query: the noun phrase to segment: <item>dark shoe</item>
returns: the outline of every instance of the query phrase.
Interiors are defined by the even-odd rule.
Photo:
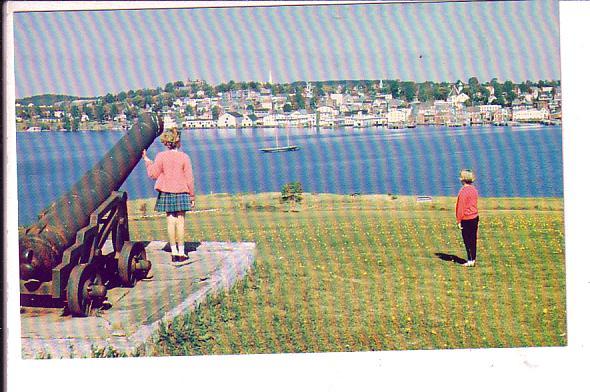
[[[181,262],[185,261],[189,259],[188,255],[184,254],[180,255],[175,257],[177,257],[177,261],[180,262]]]
[[[173,254],[172,253],[171,258],[172,263],[178,262],[179,261],[178,258],[179,256]]]

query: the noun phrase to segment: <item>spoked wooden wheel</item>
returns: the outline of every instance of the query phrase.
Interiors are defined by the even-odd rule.
[[[124,244],[128,239],[125,235],[125,230],[123,226],[124,225],[119,224],[113,231],[113,248],[116,253],[120,252]]]
[[[106,296],[106,287],[103,283],[102,278],[99,272],[93,264],[79,264],[73,268],[68,280],[67,293],[68,308],[73,316],[84,317],[88,316],[93,308],[101,306]]]
[[[136,242],[126,241],[123,245],[118,261],[118,272],[122,285],[126,287],[133,287],[138,279],[143,279],[147,271],[145,271],[145,265],[147,261],[145,248],[142,243]]]

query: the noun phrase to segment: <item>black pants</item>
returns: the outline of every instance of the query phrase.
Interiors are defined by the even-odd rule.
[[[477,252],[477,233],[478,229],[479,217],[469,220],[461,220],[462,231],[462,235],[465,246],[467,253],[467,260],[475,260]]]

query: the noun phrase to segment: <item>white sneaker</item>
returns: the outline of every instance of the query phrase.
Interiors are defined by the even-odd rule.
[[[463,264],[463,266],[470,267],[474,266],[475,264],[475,260],[468,260],[467,262]]]

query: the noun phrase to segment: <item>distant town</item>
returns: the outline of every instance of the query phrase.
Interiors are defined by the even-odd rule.
[[[230,82],[212,86],[202,80],[193,80],[170,82],[163,88],[134,90],[90,98],[48,94],[16,100],[16,131],[31,132],[43,131],[122,130],[129,129],[141,111],[158,112],[164,119],[165,129],[175,126],[188,129],[245,128],[262,127],[359,127],[382,126],[393,128],[410,128],[419,125],[460,126],[487,124],[516,126],[530,123],[561,124],[561,81],[514,82],[493,80],[483,83],[473,76],[466,82],[411,82],[395,80],[373,80],[273,83],[269,74],[269,82]]]

